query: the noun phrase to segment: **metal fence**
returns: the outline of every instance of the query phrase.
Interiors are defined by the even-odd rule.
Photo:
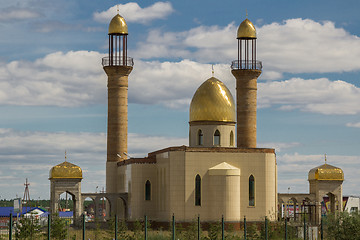
[[[86,222],[84,214],[75,224],[70,225],[71,219],[62,219],[65,223],[61,229],[55,225],[52,216],[48,214],[47,221],[41,221],[46,224],[41,225],[36,232],[31,232],[30,228],[23,229],[19,228],[19,223],[20,219],[13,219],[11,215],[8,222],[8,227],[0,230],[0,239],[15,239],[15,235],[20,231],[28,231],[25,235],[35,237],[27,239],[60,239],[53,235],[60,230],[63,232],[63,239],[116,239],[143,239],[147,240],[176,239],[184,239],[188,240],[195,239],[217,240],[232,239],[241,239],[245,240],[256,239],[294,239],[317,240],[324,239],[323,228],[323,224],[316,226],[311,225],[304,220],[301,222],[288,222],[286,219],[282,221],[270,222],[265,216],[263,222],[248,222],[245,217],[242,222],[234,223],[226,223],[223,217],[216,222],[202,222],[199,214],[194,218],[192,222],[177,222],[174,214],[167,226],[156,227],[154,222],[145,215],[144,218],[134,222],[126,222],[117,218],[116,216],[106,221],[97,221],[90,223]]]

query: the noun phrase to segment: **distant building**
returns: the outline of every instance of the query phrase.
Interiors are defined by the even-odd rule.
[[[308,194],[302,193],[279,193],[278,195],[280,211],[282,213],[280,217],[291,218],[295,220],[301,220],[301,216],[303,215],[308,217],[308,221],[316,224],[320,223],[322,216],[329,212],[333,213],[338,212],[342,212],[345,207],[343,203],[342,186],[344,179],[344,174],[341,168],[330,165],[326,163],[326,156],[325,158],[325,164],[312,169],[308,172],[309,190],[310,190]]]

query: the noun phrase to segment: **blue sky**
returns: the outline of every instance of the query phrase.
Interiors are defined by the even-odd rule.
[[[215,76],[226,84],[234,96],[235,80],[230,71],[230,64],[237,54],[236,29],[248,12],[248,17],[256,25],[258,36],[258,57],[263,63],[263,72],[258,82],[258,146],[276,148],[278,166],[279,192],[304,192],[308,192],[307,173],[311,168],[323,164],[325,152],[329,163],[340,167],[345,171],[344,194],[359,195],[360,129],[360,37],[359,1],[353,0],[344,2],[334,1],[267,1],[263,0],[245,1],[152,1],[130,2],[104,1],[0,0],[0,37],[0,153],[0,198],[12,198],[23,195],[25,178],[29,178],[31,198],[49,198],[48,173],[51,167],[62,162],[66,149],[69,161],[80,166],[84,170],[83,192],[90,192],[105,185],[107,95],[106,88],[107,77],[101,66],[101,59],[107,51],[107,30],[109,21],[116,13],[116,3],[128,23],[129,35],[129,55],[135,58],[134,69],[129,78],[129,154],[138,157],[145,156],[149,152],[170,146],[188,144],[188,110],[191,99],[198,86],[211,76],[211,65],[214,64]]]

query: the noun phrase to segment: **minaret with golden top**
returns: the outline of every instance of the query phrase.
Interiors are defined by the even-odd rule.
[[[108,56],[102,59],[102,65],[108,77],[108,118],[107,141],[107,153],[106,176],[106,192],[111,193],[117,191],[116,181],[117,169],[117,161],[126,160],[128,131],[128,76],[133,68],[133,59],[127,56],[127,38],[128,32],[127,25],[124,18],[118,14],[110,22],[108,34],[109,38],[109,49]]]
[[[233,61],[231,66],[232,72],[236,79],[236,91],[237,113],[237,148],[256,148],[256,119],[257,97],[257,78],[261,75],[262,63],[256,60],[256,30],[252,22],[246,18],[240,25],[237,32],[238,46],[238,55],[237,60]]]

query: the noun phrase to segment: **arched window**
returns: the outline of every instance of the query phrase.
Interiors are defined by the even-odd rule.
[[[199,129],[198,132],[198,145],[203,145],[203,134],[201,129]]]
[[[252,174],[249,178],[249,206],[255,206],[255,182],[254,177]]]
[[[149,200],[147,201],[151,200],[151,184],[149,180],[147,180],[145,184],[145,200]]]
[[[214,134],[214,145],[220,145],[220,134],[219,130],[216,130]]]
[[[230,133],[230,146],[234,146],[234,135],[232,130]]]
[[[197,176],[196,174],[195,183],[195,206],[201,206],[201,178],[199,174]]]

